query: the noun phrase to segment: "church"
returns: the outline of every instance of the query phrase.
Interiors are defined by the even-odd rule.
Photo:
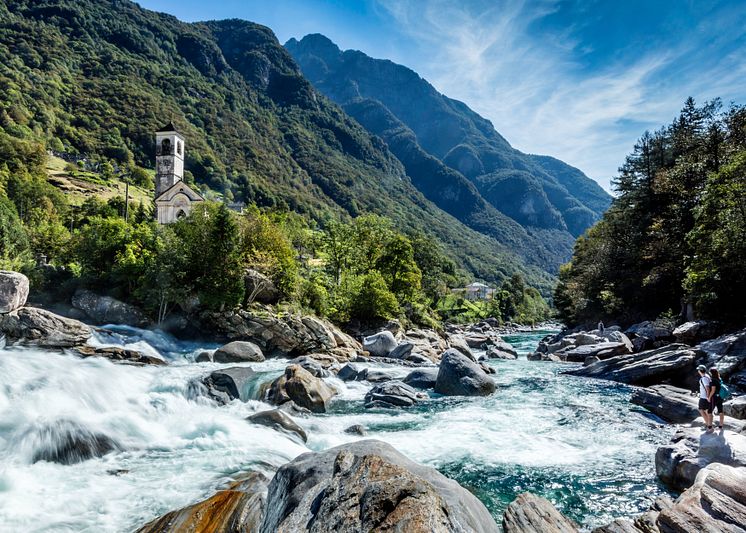
[[[183,181],[185,144],[183,136],[177,131],[172,122],[156,132],[156,166],[155,189],[155,200],[158,222],[162,224],[168,224],[187,216],[196,203],[203,202],[204,198]]]

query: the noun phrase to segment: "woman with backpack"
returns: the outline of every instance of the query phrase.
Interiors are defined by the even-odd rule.
[[[723,403],[723,394],[722,394],[724,386],[717,368],[713,367],[710,369],[711,383],[709,393],[710,406],[709,409],[710,421],[712,422],[713,418],[714,408],[717,407],[719,415],[719,424],[718,429],[722,430],[724,422]]]

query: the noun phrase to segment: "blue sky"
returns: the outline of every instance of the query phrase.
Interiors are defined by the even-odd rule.
[[[746,105],[746,2],[695,0],[461,0],[213,0],[140,0],[142,7],[170,13],[185,21],[240,17],[272,27],[281,43],[311,33],[323,33],[344,49],[359,49],[373,57],[390,59],[414,69],[444,94],[462,101],[493,122],[497,130],[521,151],[555,156],[577,167],[608,189],[609,181],[642,132],[670,122],[690,94],[699,102],[716,97]]]

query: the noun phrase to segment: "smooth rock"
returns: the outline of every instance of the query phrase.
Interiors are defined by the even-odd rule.
[[[412,353],[408,355],[402,360],[421,365],[426,365],[432,363],[431,359],[430,359],[423,355],[416,353]]]
[[[331,372],[325,368],[319,361],[308,356],[301,356],[291,361],[290,364],[298,364],[315,377],[319,378],[323,378],[331,376]]]
[[[399,344],[389,355],[388,357],[395,359],[406,359],[412,352],[415,346],[414,343],[408,341]]]
[[[138,351],[118,346],[95,347],[87,345],[74,348],[74,353],[82,357],[102,357],[117,362],[138,365],[151,365],[162,366],[168,363],[162,358],[148,355]]]
[[[513,360],[517,359],[517,353],[514,353],[514,351],[507,351],[497,346],[491,345],[486,348],[486,357],[490,359],[496,359]]]
[[[21,441],[29,441],[33,447],[31,462],[46,461],[69,465],[81,462],[96,457],[101,457],[111,452],[123,450],[121,446],[113,439],[104,434],[92,430],[75,421],[67,419],[61,419],[50,422],[37,422],[21,436]]]
[[[460,352],[454,349],[449,349],[444,353],[439,366],[439,371],[434,389],[437,393],[446,395],[481,396],[492,394],[496,389],[495,383],[484,371],[479,365]]]
[[[29,292],[29,281],[27,277],[20,273],[12,271],[0,270],[0,314],[8,313],[17,310],[26,304],[27,299]]]
[[[209,362],[213,362],[213,358],[212,353],[211,353],[207,351],[201,351],[195,358],[195,362],[198,363]]]
[[[412,387],[400,381],[393,380],[385,382],[374,387],[367,393],[364,400],[366,408],[377,407],[382,407],[386,408],[395,407],[409,407],[415,404],[419,401],[428,398],[425,394],[418,392]]]
[[[420,368],[422,369],[417,369],[409,373],[403,380],[404,383],[412,387],[423,389],[434,389],[439,371],[439,368]]]
[[[433,469],[414,463],[385,443],[373,440],[362,440],[317,453],[305,453],[279,469],[270,483],[265,514],[260,533],[307,531],[313,533],[329,532],[342,533],[358,533],[362,531],[397,531],[411,533],[444,533],[449,532],[496,533],[499,529],[483,504],[471,493]]]
[[[355,381],[360,371],[359,367],[352,363],[348,363],[340,369],[337,374],[337,377],[343,381]]]
[[[708,368],[714,365],[726,380],[732,375],[746,369],[746,328],[739,331],[720,336],[720,337],[702,343],[697,346],[698,349],[706,354],[707,359],[705,363]]]
[[[437,362],[441,354],[449,347],[443,337],[435,331],[430,329],[416,329],[407,331],[405,336],[402,342],[410,342],[415,345],[413,352],[427,358],[429,362]]]
[[[484,335],[468,335],[464,337],[464,338],[468,346],[473,349],[482,349],[490,342],[490,338]]]
[[[9,343],[21,345],[38,346],[50,348],[65,348],[83,345],[91,336],[91,331],[88,326],[76,320],[65,318],[45,310],[32,307],[23,307],[6,314],[0,314],[0,335],[5,335]]]
[[[291,435],[300,438],[304,443],[307,442],[307,435],[303,428],[296,423],[288,414],[278,409],[261,411],[246,418],[246,420],[256,424],[266,426]]]
[[[624,332],[628,335],[634,335],[648,339],[653,342],[658,341],[667,341],[673,339],[673,328],[665,324],[647,321],[633,325]]]
[[[674,329],[673,334],[677,342],[687,344],[693,346],[700,343],[717,337],[721,332],[723,324],[713,321],[700,320],[696,321],[687,322]]]
[[[736,419],[745,420],[746,418],[746,395],[744,396],[740,396],[728,401],[723,404],[724,412],[726,415]]]
[[[634,404],[644,407],[667,422],[678,423],[686,423],[690,422],[699,416],[697,396],[692,396],[689,390],[679,388],[668,385],[657,385],[647,388],[636,388],[633,392],[630,401]]]
[[[589,366],[596,363],[600,361],[598,357],[594,355],[589,355],[591,356],[586,357],[583,363],[584,366]]]
[[[208,499],[168,513],[139,528],[136,533],[254,533],[260,526],[265,507],[268,479],[261,473],[253,472],[244,475],[238,480],[231,483],[227,489],[219,491]]]
[[[384,370],[372,368],[366,368],[359,372],[355,379],[358,381],[367,381],[373,383],[379,383],[389,381],[394,379],[394,375]]]
[[[583,362],[587,357],[594,356],[602,360],[621,355],[632,353],[632,349],[622,342],[613,342],[605,341],[600,343],[577,346],[563,349],[554,354],[560,356],[566,361],[571,362]]]
[[[398,344],[394,336],[390,331],[386,330],[364,338],[363,343],[363,350],[368,351],[371,355],[379,357],[387,357],[397,348]]]
[[[261,362],[265,360],[262,350],[254,343],[246,341],[233,341],[221,347],[213,353],[213,361],[217,363],[257,362]]]
[[[251,368],[245,367],[231,367],[214,371],[200,381],[206,389],[207,395],[221,405],[225,405],[234,400],[248,401],[247,391],[256,377],[256,373]]]
[[[504,533],[577,533],[579,529],[577,524],[560,513],[548,500],[531,493],[522,493],[512,502],[508,506],[503,515],[502,527]]]
[[[359,424],[355,424],[343,430],[345,433],[355,435],[362,436],[366,436],[367,434],[365,427]]]
[[[73,307],[84,312],[91,321],[96,324],[122,324],[137,327],[146,327],[150,322],[147,316],[142,310],[137,307],[108,296],[99,295],[89,290],[78,289],[70,300]]]
[[[470,348],[465,339],[462,335],[450,335],[448,338],[448,344],[450,348],[458,351],[464,355],[472,361],[476,361],[476,358]]]
[[[267,396],[268,401],[275,405],[280,405],[288,401],[292,401],[297,405],[316,413],[326,412],[329,402],[336,392],[323,381],[315,377],[298,365],[289,365],[285,370],[284,374],[275,380],[270,386]]]

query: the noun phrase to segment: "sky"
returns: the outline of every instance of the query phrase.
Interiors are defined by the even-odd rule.
[[[551,155],[579,168],[610,191],[610,181],[642,133],[671,122],[689,95],[699,103],[718,97],[725,103],[746,104],[746,1],[678,0],[217,0],[139,0],[141,7],[167,12],[186,22],[237,17],[270,26],[281,43],[312,33],[323,33],[343,49],[356,49],[376,58],[385,58],[410,67],[442,93],[463,102],[488,119],[513,146],[525,152]]]

